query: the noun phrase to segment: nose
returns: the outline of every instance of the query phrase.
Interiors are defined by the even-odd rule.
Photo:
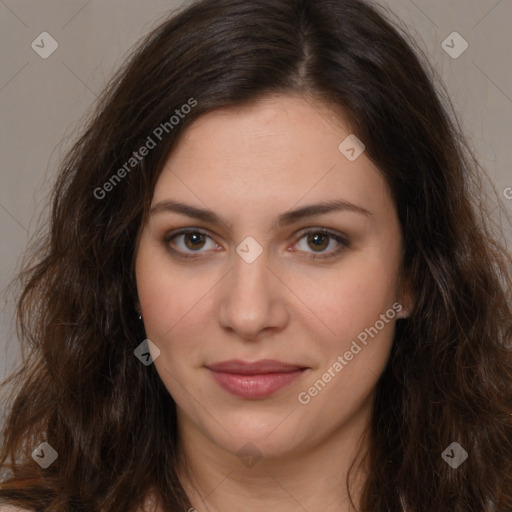
[[[234,333],[240,338],[246,340],[256,340],[260,338],[263,332],[281,331],[287,324],[289,320],[286,299],[287,288],[268,264],[267,252],[265,250],[253,263],[248,263],[236,254],[233,267],[223,282],[222,297],[219,304],[219,322],[223,328]]]

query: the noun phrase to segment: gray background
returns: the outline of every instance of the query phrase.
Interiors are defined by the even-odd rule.
[[[184,4],[182,0],[0,0],[0,37],[1,41],[0,92],[1,143],[0,201],[0,378],[4,377],[19,359],[19,351],[13,327],[13,295],[6,294],[6,288],[18,269],[28,240],[35,233],[39,218],[46,213],[44,209],[57,166],[72,141],[81,119],[115,70],[129,53],[130,48],[145,34],[157,25],[166,13]],[[408,28],[443,79],[458,115],[475,151],[494,184],[507,210],[512,213],[512,199],[505,198],[505,192],[512,184],[510,165],[512,161],[511,127],[512,123],[512,68],[510,55],[512,47],[512,0],[380,0],[381,4],[390,8]],[[442,47],[442,42],[455,30],[469,43],[469,47],[458,59],[451,58]],[[43,32],[48,32],[58,43],[58,49],[47,59],[42,59],[30,45]]]

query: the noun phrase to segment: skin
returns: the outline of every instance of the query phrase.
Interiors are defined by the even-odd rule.
[[[161,351],[153,364],[177,405],[181,460],[180,477],[197,511],[350,511],[345,485],[346,471],[356,456],[362,457],[374,388],[389,358],[396,318],[405,317],[411,298],[401,293],[402,234],[393,201],[383,177],[364,153],[352,163],[337,148],[351,132],[349,126],[324,104],[292,94],[267,97],[252,106],[208,112],[187,128],[156,183],[152,206],[169,199],[212,210],[225,221],[215,224],[166,210],[153,214],[141,230],[136,258],[136,274],[140,304],[147,336]],[[310,368],[297,380],[268,398],[253,400],[235,397],[218,386],[205,365],[231,359],[253,361],[269,358]],[[298,394],[308,390],[351,346],[361,332],[372,325],[398,301],[404,308],[306,404],[299,403]],[[308,205],[342,199],[370,211],[370,216],[350,211],[337,211],[301,219],[289,225],[272,227],[279,214]],[[264,250],[255,261],[247,263],[235,250],[250,235]],[[303,233],[305,228],[327,229],[347,238],[348,248],[329,237],[319,239],[320,248]],[[262,458],[250,468],[236,454],[248,442]],[[208,236],[178,236],[170,241],[164,238],[181,228],[201,228]],[[365,466],[356,468],[352,496],[356,504]],[[169,247],[197,258],[187,260],[169,252]],[[309,256],[334,254],[341,247],[341,251],[331,258],[312,260]]]

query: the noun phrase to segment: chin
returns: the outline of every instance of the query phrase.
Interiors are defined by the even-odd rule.
[[[287,418],[287,414],[252,414],[245,411],[241,411],[229,418],[225,416],[222,424],[226,431],[222,430],[222,434],[218,437],[219,431],[217,428],[213,434],[214,441],[225,450],[238,455],[241,450],[243,456],[244,450],[266,458],[278,458],[286,455],[295,450],[299,445],[303,446],[305,442],[301,435],[299,427],[293,419],[293,414]]]

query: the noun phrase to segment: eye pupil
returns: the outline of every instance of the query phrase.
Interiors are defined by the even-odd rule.
[[[201,248],[204,243],[204,235],[203,235],[199,233],[185,233],[184,235],[185,239],[185,243],[189,249],[196,249]],[[197,243],[201,243],[202,240],[202,244],[200,248],[197,244]],[[190,246],[189,242],[192,238],[192,243]]]
[[[308,237],[308,243],[313,242],[315,249],[324,249],[328,246],[328,235],[320,233],[316,233],[314,234],[310,234]],[[322,243],[322,239],[323,241],[324,243]],[[327,243],[325,243],[326,239]]]

